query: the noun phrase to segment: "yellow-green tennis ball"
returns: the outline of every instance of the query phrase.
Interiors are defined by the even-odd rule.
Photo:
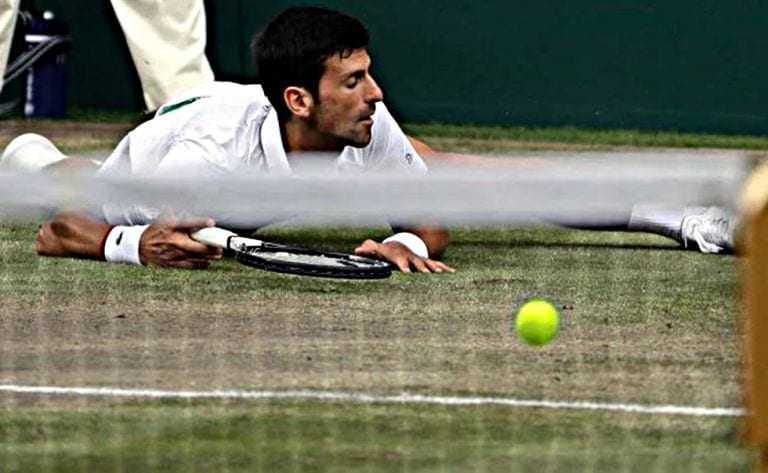
[[[550,342],[558,333],[559,321],[559,314],[556,308],[549,301],[538,299],[527,301],[519,310],[516,319],[516,328],[518,335],[522,340],[531,345],[538,346],[544,345]]]

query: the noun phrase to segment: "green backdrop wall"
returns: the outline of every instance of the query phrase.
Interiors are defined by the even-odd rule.
[[[753,0],[726,2],[715,0],[622,0],[547,0],[531,1],[407,0],[367,1],[337,0],[318,3],[346,11],[362,19],[372,31],[375,72],[386,93],[386,100],[404,120],[535,126],[564,125],[768,134],[768,2]],[[80,107],[141,110],[140,88],[117,22],[107,0],[38,0],[38,5],[51,9],[70,23],[74,40],[71,62],[71,103]],[[220,79],[255,81],[248,51],[250,35],[292,1],[217,0],[206,2],[209,19],[209,57]]]

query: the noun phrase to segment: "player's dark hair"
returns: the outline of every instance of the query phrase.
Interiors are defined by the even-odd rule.
[[[325,70],[325,60],[337,53],[341,58],[348,57],[355,50],[368,47],[369,34],[366,28],[356,19],[343,13],[320,7],[290,7],[272,19],[263,31],[255,36],[252,43],[253,58],[258,70],[259,80],[267,97],[275,108],[281,121],[290,120],[291,114],[283,99],[283,92],[287,87],[294,86],[305,88],[312,94],[315,100],[319,100],[319,81]]]

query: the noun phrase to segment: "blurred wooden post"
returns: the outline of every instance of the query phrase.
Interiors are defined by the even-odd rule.
[[[744,393],[747,413],[746,420],[745,439],[748,444],[759,449],[759,456],[755,471],[768,472],[768,166],[762,165],[752,175],[748,181],[742,198],[741,207],[743,218],[743,272],[744,314],[742,318],[744,343],[745,386]]]

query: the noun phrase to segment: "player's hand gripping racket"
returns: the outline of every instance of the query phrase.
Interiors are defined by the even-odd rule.
[[[349,254],[321,251],[277,244],[240,236],[230,231],[214,227],[208,227],[191,234],[192,239],[205,244],[221,248],[232,253],[237,261],[246,265],[269,271],[319,277],[358,279],[375,279],[386,278],[391,275],[391,267],[389,263]]]

